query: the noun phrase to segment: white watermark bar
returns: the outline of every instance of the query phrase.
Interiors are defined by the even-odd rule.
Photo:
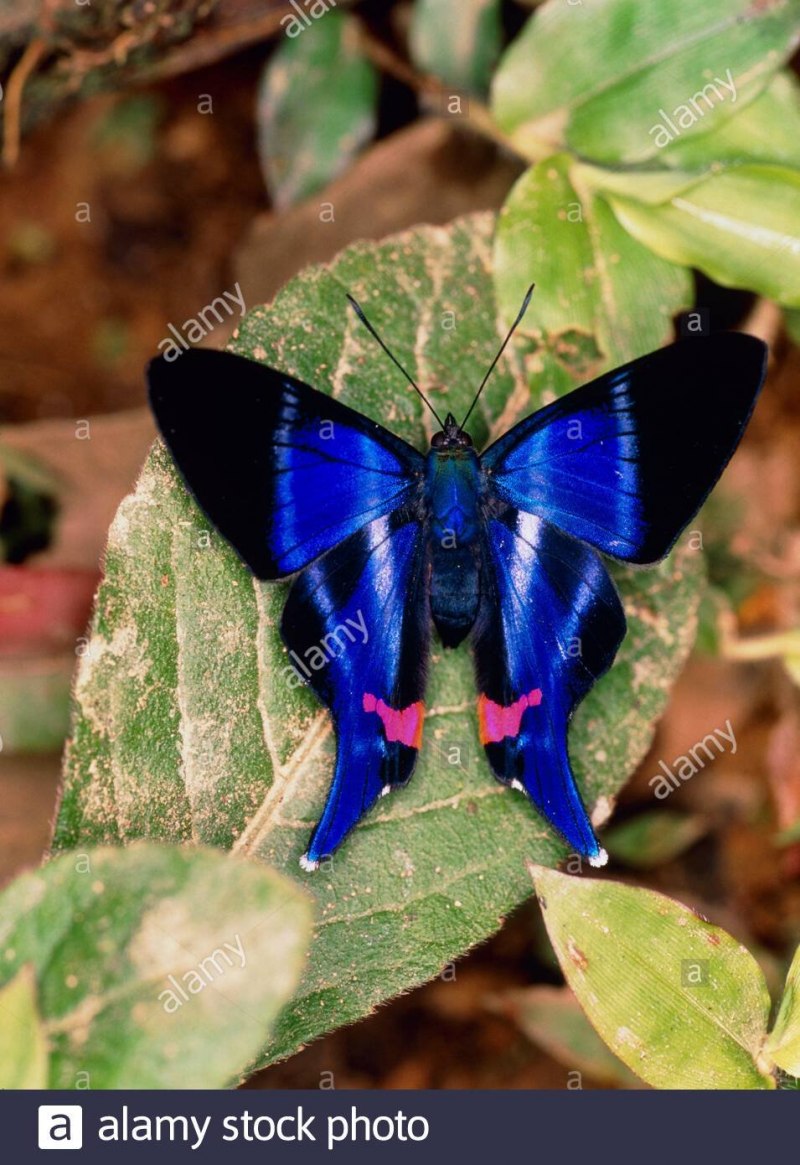
[[[796,1133],[797,1098],[785,1092],[525,1091],[337,1091],[297,1091],[277,1092],[240,1091],[86,1092],[0,1092],[0,1113],[4,1134],[4,1160],[27,1163],[55,1149],[75,1153],[73,1160],[106,1165],[109,1161],[178,1162],[305,1162],[338,1161],[350,1165],[407,1162],[439,1164],[449,1161],[478,1165],[511,1153],[525,1160],[606,1160],[625,1165],[671,1165],[686,1158],[689,1130],[692,1161],[705,1159],[751,1164],[762,1153],[765,1128],[772,1144],[793,1144]]]

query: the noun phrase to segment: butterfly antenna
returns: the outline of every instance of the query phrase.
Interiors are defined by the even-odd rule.
[[[347,298],[360,320],[380,346],[406,378],[436,419],[441,428],[446,427],[431,403],[401,363],[390,350],[368,319],[358,301],[350,294],[346,292]]]
[[[517,316],[482,381],[470,407],[460,427],[463,430],[485,386],[497,364],[516,329],[527,311],[535,286],[535,284],[531,284],[527,291]]]

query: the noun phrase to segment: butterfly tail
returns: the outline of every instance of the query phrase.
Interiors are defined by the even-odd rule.
[[[610,665],[625,633],[625,616],[616,590],[597,554],[538,518],[510,509],[488,521],[483,560],[484,594],[473,640],[479,697],[478,708],[479,732],[490,766],[499,780],[525,792],[543,817],[553,825],[571,847],[593,865],[603,865],[607,857],[598,842],[577,787],[568,755],[568,727],[574,708]]]
[[[418,748],[400,741],[388,741],[370,717],[375,713],[363,712],[340,722],[344,726],[337,742],[337,758],[331,786],[322,815],[311,836],[307,850],[300,862],[304,869],[315,870],[324,859],[332,855],[344,839],[381,796],[409,780],[417,759]],[[423,711],[420,704],[419,716],[420,734]]]
[[[492,771],[499,780],[525,792],[539,813],[554,825],[574,852],[587,859],[592,866],[604,866],[608,855],[600,845],[580,796],[563,743],[565,730],[555,735],[550,733],[537,740],[535,715],[528,714],[529,724],[513,739],[485,743],[485,752]]]

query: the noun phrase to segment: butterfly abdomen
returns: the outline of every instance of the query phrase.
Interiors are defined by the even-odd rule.
[[[427,455],[426,496],[429,519],[429,545],[431,569],[430,588],[431,614],[444,646],[455,646],[463,640],[473,625],[478,612],[480,573],[481,472],[478,458],[472,448],[434,449]]]

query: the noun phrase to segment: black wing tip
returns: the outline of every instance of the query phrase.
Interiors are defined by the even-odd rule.
[[[721,355],[736,355],[738,359],[744,356],[753,358],[753,362],[758,361],[765,371],[770,348],[764,340],[749,333],[737,331],[721,331],[694,337],[682,337],[676,342],[687,350],[693,345],[701,344],[709,351],[715,350]]]

